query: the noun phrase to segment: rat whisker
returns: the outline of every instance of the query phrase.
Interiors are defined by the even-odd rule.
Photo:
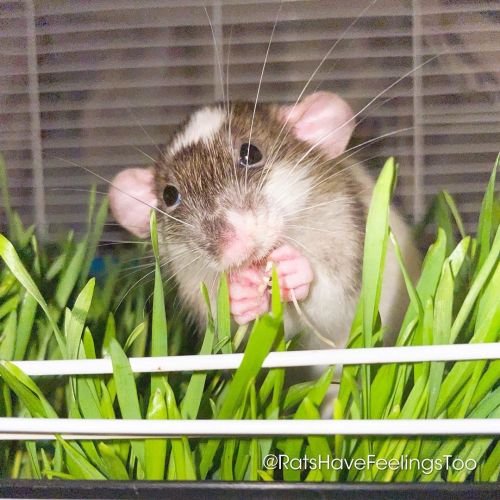
[[[277,136],[275,143],[276,144],[282,133],[287,127],[291,115],[297,106],[300,100],[320,69],[338,45],[345,37],[347,34],[362,17],[368,9],[370,9],[378,0],[373,0],[367,4],[351,23],[347,27],[341,34],[339,38],[333,43],[329,50],[328,50],[310,76],[296,100],[286,118]],[[284,138],[282,139],[281,144],[275,149],[279,150],[290,129],[288,128]]]
[[[117,310],[130,292],[143,281],[150,276],[155,272],[155,269],[154,269],[146,274],[131,286],[126,292],[119,302],[115,309],[115,313]],[[167,261],[160,264],[160,267],[163,267],[171,262],[174,259],[171,259]],[[154,262],[152,265],[154,266]]]
[[[217,62],[219,77],[220,81],[219,81],[223,98],[225,104],[225,93],[223,73],[221,62],[218,45],[217,45],[214,27],[210,16],[207,7],[203,6],[210,28],[213,42],[214,46],[214,54]]]
[[[148,259],[152,262],[153,262],[154,256],[151,252],[151,255],[147,255],[131,258],[126,259],[120,262],[120,263],[125,269],[130,264],[135,262],[139,262],[144,261]]]
[[[328,205],[333,203],[337,203],[340,201],[336,198],[335,198],[320,203],[302,208],[288,213],[287,216],[289,217],[294,216],[294,219],[296,214],[308,211],[319,207]],[[370,187],[364,188],[359,190],[355,193],[353,194],[358,195],[371,191],[371,185]]]
[[[280,14],[283,6],[283,1],[281,0],[280,4],[273,26],[266,52],[261,72],[255,101],[252,114],[249,137],[247,143],[247,155],[249,154],[249,150],[251,142],[256,111],[264,74],[270,51],[270,50],[275,32]],[[247,185],[248,171],[248,167],[245,170],[245,190]]]
[[[220,273],[216,272],[212,281],[212,283],[209,289],[209,296],[213,297],[215,292],[215,287],[216,283],[220,277]],[[208,275],[207,276],[208,278]]]
[[[334,231],[331,231],[323,228],[319,228],[314,226],[309,225],[305,225],[295,224],[285,223],[285,227],[289,227],[303,229],[309,229],[330,234],[338,234]]]
[[[95,176],[101,180],[105,182],[127,196],[137,201],[171,219],[190,227],[193,227],[193,225],[181,220],[176,218],[151,204],[148,203],[126,192],[117,186],[111,181],[90,169],[84,166],[63,158],[57,157],[53,157],[59,160],[82,169],[91,174]]]
[[[232,114],[231,109],[229,84],[230,68],[230,62],[231,54],[233,29],[233,25],[231,25],[230,30],[227,50],[226,67],[226,98],[228,118],[228,146],[231,150],[232,146],[232,131],[231,127],[232,123]]]
[[[150,241],[130,240],[112,240],[107,239],[103,240],[100,241],[102,241],[101,245],[114,244],[135,244],[148,245],[152,243]]]
[[[135,266],[130,266],[126,268],[121,271],[121,276],[118,278],[117,283],[124,281],[131,276],[139,272],[143,272],[146,269],[152,268],[154,265],[154,263],[148,263],[146,264],[142,264]]]
[[[138,147],[136,146],[132,146],[133,148],[134,149],[143,155],[152,162],[154,163],[152,164],[156,163],[156,159],[155,159],[151,156]]]
[[[263,78],[269,55],[273,39],[276,29],[279,18],[283,5],[283,0],[281,0],[279,7],[273,26],[269,42],[267,46],[266,52],[259,80],[255,101],[253,109],[248,141],[247,152],[248,156],[252,137],[254,123],[256,111],[260,94]],[[247,173],[248,169],[245,169],[245,189],[247,182]]]
[[[194,263],[200,259],[201,259],[202,255],[201,254],[197,256],[192,260],[180,268],[174,273],[165,281],[164,282],[163,281],[164,285],[174,278],[181,272],[185,269],[190,266]]]
[[[114,310],[115,314],[121,305],[125,299],[133,289],[150,276],[155,272],[154,268],[153,270],[149,272],[129,287],[128,289],[120,300],[116,307]]]
[[[370,146],[375,142],[380,140],[397,134],[406,131],[413,129],[413,127],[408,127],[383,134],[377,137],[366,141],[345,151],[343,154],[353,150],[353,152],[332,165],[332,169],[351,157],[355,155],[360,151]],[[332,179],[338,176],[357,165],[358,165],[375,158],[380,155],[376,155],[356,163],[352,163],[345,167],[331,173],[329,171],[327,176],[322,178],[325,174],[324,173],[319,177],[319,182],[311,186],[311,190]],[[316,165],[318,168],[332,160],[327,160]]]
[[[48,189],[50,189],[50,191],[60,191],[83,192],[90,193],[94,190],[82,188],[61,187],[53,187]],[[106,196],[109,194],[106,192],[95,190],[94,192],[97,194]]]
[[[157,145],[151,136],[137,118],[130,107],[126,109],[136,124],[142,131],[149,140],[153,146],[157,149],[161,156],[164,154],[160,147]]]
[[[306,254],[307,255],[314,258],[314,253],[307,248],[304,244],[297,240],[293,238],[288,235],[283,235],[283,237],[284,239],[293,243],[300,246],[304,251]]]
[[[362,150],[372,145],[373,143],[385,138],[395,135],[399,133],[413,129],[413,127],[407,127],[389,132],[368,140],[362,143],[345,150],[342,156],[351,151],[351,153],[333,164],[328,170],[319,175],[317,182],[313,184],[304,192],[299,195],[302,196],[306,195],[325,183],[335,178],[356,166],[378,157],[378,154],[355,163],[351,163],[340,169],[330,172],[336,167],[344,162],[349,158],[357,154]],[[313,164],[315,169],[316,169],[332,161],[330,158],[322,162]],[[277,198],[278,203],[283,197],[283,195]],[[299,181],[295,180],[290,184],[292,185]]]
[[[228,134],[227,138],[229,151],[233,150],[232,126],[233,112],[230,100],[229,82],[230,68],[231,46],[233,30],[233,25],[231,25],[230,30],[228,45],[226,65],[226,87],[227,109],[227,122]],[[240,184],[238,180],[236,162],[232,161],[232,171],[234,179],[234,183],[238,192],[240,199],[242,195]]]
[[[123,229],[123,228],[122,224],[115,222],[105,222],[104,225],[107,226],[115,226],[119,227]],[[142,227],[134,225],[130,225],[127,227],[136,228],[140,228]]]
[[[363,116],[355,125],[354,128],[356,128],[367,119],[368,119],[373,112],[379,108],[396,97],[389,97],[370,109],[370,111]],[[272,167],[272,164],[268,166],[269,160],[264,167],[258,187],[257,191],[261,191],[265,181],[267,178]],[[362,147],[364,144],[368,144],[370,141],[365,141],[365,142],[350,148],[344,151],[341,155],[345,155],[347,152],[355,150],[357,154],[357,152],[366,148]],[[403,129],[399,129],[398,131],[392,132],[386,135],[393,135],[403,131],[410,130],[414,127],[408,127]],[[316,169],[331,160],[331,157],[325,161],[314,165],[315,170]],[[351,156],[353,156],[349,155],[338,162],[332,166],[332,168]],[[370,140],[374,142],[379,139],[385,137],[385,134],[376,138]],[[294,151],[299,148],[296,147],[291,150]],[[274,158],[277,156],[278,151],[276,151]],[[297,181],[291,183],[293,184]]]
[[[437,54],[423,62],[423,63],[415,67],[397,79],[380,92],[363,107],[349,119],[345,121],[342,125],[329,132],[309,147],[306,152],[302,155],[292,168],[292,173],[297,165],[319,146],[329,137],[346,126],[353,121],[374,102],[404,79],[427,64],[434,60],[442,54]]]

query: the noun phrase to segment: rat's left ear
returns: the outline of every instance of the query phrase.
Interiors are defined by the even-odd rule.
[[[337,95],[329,92],[317,92],[303,99],[295,106],[282,106],[279,111],[281,119],[288,122],[297,138],[306,142],[312,146],[317,144],[319,149],[326,153],[331,158],[335,158],[344,152],[355,127],[355,123],[353,111],[345,101]]]
[[[126,229],[133,234],[141,238],[148,237],[150,230],[150,215],[151,209],[157,207],[157,201],[154,188],[154,175],[153,168],[141,168],[129,168],[122,171],[115,176],[110,184],[109,193],[110,204],[111,210],[116,220]]]

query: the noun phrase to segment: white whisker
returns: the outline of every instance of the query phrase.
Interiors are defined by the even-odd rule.
[[[374,102],[404,79],[425,65],[434,60],[442,54],[438,54],[428,59],[421,64],[406,73],[400,77],[382,91],[380,92],[355,114],[341,125],[323,136],[315,143],[309,147],[306,151],[299,159],[292,168],[292,172],[300,162],[306,158],[310,153],[324,142],[329,137],[346,126],[353,121]]]
[[[286,128],[289,122],[289,115],[293,112],[310,84],[320,69],[338,45],[344,38],[347,34],[362,17],[366,11],[374,5],[378,0],[372,0],[356,17],[341,34],[339,38],[337,39],[326,53],[309,78],[303,88],[292,107],[290,112],[278,133],[275,143],[276,144],[282,133]],[[279,151],[280,148],[288,134],[288,129],[281,142],[277,147],[273,147],[272,150]]]
[[[273,26],[269,42],[267,46],[266,52],[259,80],[255,101],[253,109],[251,122],[249,136],[247,143],[247,155],[249,155],[255,117],[257,107],[261,89],[263,78],[269,55],[273,39],[283,4],[283,1],[281,1]],[[245,190],[247,185],[247,181],[248,167],[245,170]]]
[[[126,192],[117,186],[111,181],[100,175],[88,168],[84,166],[63,158],[57,157],[53,157],[59,160],[67,163],[82,169],[100,179],[116,189],[123,194],[143,204],[167,217],[180,223],[193,228],[193,225],[176,218],[151,204],[148,203]]]

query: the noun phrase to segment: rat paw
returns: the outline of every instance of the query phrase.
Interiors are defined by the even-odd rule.
[[[253,320],[257,317],[268,311],[269,305],[270,294],[265,282],[265,277],[264,273],[252,268],[230,274],[229,285],[230,310],[236,322],[241,325],[245,324]]]
[[[275,264],[277,270],[280,286],[281,299],[284,301],[292,301],[292,292],[297,300],[303,300],[308,296],[311,283],[313,279],[313,272],[310,264],[307,258],[302,255],[298,250],[288,245],[284,245],[274,250],[270,255],[269,260]]]

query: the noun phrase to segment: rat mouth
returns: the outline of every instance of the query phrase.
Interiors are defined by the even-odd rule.
[[[235,263],[224,270],[231,271],[240,270],[245,269],[251,267],[266,267],[269,261],[269,257],[274,250],[280,246],[279,240],[273,244],[263,249],[255,249],[247,256],[239,262]]]

